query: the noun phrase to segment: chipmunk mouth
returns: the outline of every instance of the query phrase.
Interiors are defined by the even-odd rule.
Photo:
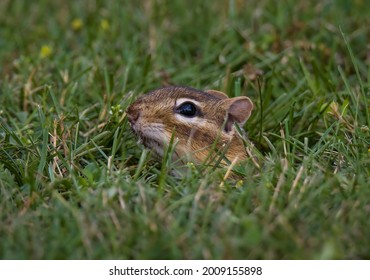
[[[143,125],[138,123],[134,123],[131,128],[135,135],[138,137],[139,143],[143,144],[145,147],[154,150],[158,155],[163,156],[163,149],[164,145],[168,143],[168,137],[165,131],[163,124],[158,123],[147,125]]]

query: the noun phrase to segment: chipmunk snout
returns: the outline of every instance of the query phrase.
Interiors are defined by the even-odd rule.
[[[128,120],[131,125],[135,124],[135,123],[138,119],[140,115],[140,111],[136,110],[131,105],[127,110],[126,112]]]

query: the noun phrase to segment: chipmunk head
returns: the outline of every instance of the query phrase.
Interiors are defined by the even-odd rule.
[[[155,151],[159,156],[163,155],[164,147],[168,145],[173,134],[177,142],[174,153],[177,158],[187,157],[196,162],[202,162],[207,158],[213,147],[217,150],[227,148],[225,155],[230,161],[243,159],[247,156],[241,138],[234,128],[234,124],[243,125],[250,116],[254,105],[248,97],[242,97],[228,98],[224,93],[212,90],[202,91],[186,87],[171,86],[155,90],[139,98],[126,110],[127,117],[132,129],[146,147]]]

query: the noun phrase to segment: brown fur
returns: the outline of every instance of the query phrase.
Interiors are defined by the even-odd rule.
[[[225,148],[225,157],[230,161],[237,161],[245,159],[247,155],[241,137],[232,125],[238,122],[241,126],[248,118],[253,108],[252,102],[246,97],[228,98],[224,93],[212,90],[206,91],[202,91],[186,87],[165,87],[153,91],[137,99],[126,111],[129,121],[134,132],[140,138],[144,145],[155,150],[161,157],[161,149],[168,144],[173,132],[177,143],[175,147],[175,152],[176,158],[181,158],[199,163],[204,162],[207,158],[212,159],[212,148],[216,140],[215,150],[222,153]],[[196,118],[179,117],[176,111],[176,101],[181,98],[185,98],[191,100],[198,104],[199,114]]]

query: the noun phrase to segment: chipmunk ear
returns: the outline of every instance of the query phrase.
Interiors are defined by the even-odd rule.
[[[230,132],[234,123],[237,123],[243,126],[250,116],[253,109],[253,104],[251,100],[247,97],[242,96],[244,97],[240,97],[230,98],[226,100],[223,100],[227,113],[227,117],[225,125],[225,130],[226,132]]]
[[[213,95],[219,98],[224,99],[228,98],[228,96],[224,93],[220,91],[214,90],[205,90],[205,92]]]

